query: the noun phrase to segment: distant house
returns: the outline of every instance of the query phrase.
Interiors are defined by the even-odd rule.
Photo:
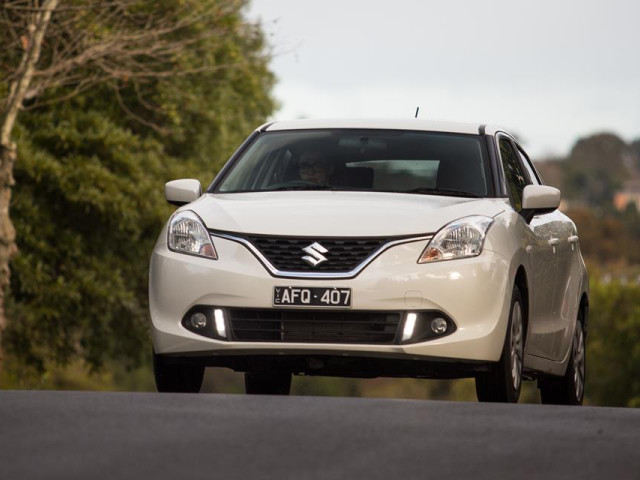
[[[640,180],[629,180],[624,183],[622,189],[615,193],[614,198],[614,205],[617,210],[624,210],[630,202],[631,203],[635,204],[637,210],[640,211]]]

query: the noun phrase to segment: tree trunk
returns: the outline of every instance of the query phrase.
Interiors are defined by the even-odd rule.
[[[15,145],[11,144],[8,149],[6,146],[0,146],[0,258],[0,331],[6,323],[5,312],[5,294],[9,285],[10,275],[9,262],[12,256],[17,250],[15,242],[15,230],[9,214],[9,210],[11,195],[11,189],[14,183],[13,176],[13,167],[16,157]]]
[[[14,183],[13,174],[13,167],[17,157],[16,146],[12,139],[12,134],[16,119],[27,91],[30,86],[40,55],[43,39],[53,11],[56,9],[59,0],[45,0],[41,8],[34,17],[34,21],[28,26],[27,41],[16,80],[11,82],[8,97],[5,102],[0,121],[0,341],[2,330],[6,324],[5,305],[5,297],[10,279],[10,272],[9,263],[13,254],[17,251],[15,240],[15,230],[10,218],[9,211],[12,187]],[[2,360],[2,351],[0,342],[0,364]]]

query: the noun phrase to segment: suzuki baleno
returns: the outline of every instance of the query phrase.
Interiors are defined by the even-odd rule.
[[[544,184],[522,147],[507,133],[494,127],[421,121],[300,121],[271,123],[256,129],[234,154],[203,195],[199,181],[187,178],[165,184],[166,200],[179,206],[159,236],[150,263],[150,300],[156,384],[159,391],[199,392],[206,366],[221,366],[245,373],[246,393],[289,394],[292,375],[319,375],[356,377],[475,378],[478,400],[517,402],[523,380],[537,380],[544,403],[581,404],[584,390],[586,337],[589,302],[588,279],[574,223],[559,210],[560,191]]]

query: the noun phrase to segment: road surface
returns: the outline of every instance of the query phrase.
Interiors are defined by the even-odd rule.
[[[1,391],[0,396],[0,479],[208,479],[394,479],[403,478],[492,479],[640,479],[640,409],[580,408],[533,405],[515,405],[428,401],[317,397],[266,397],[237,395],[14,391]]]

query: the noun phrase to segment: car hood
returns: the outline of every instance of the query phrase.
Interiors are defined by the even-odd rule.
[[[261,192],[222,194],[205,194],[197,200],[181,208],[181,210],[192,210],[200,216],[208,229],[232,232],[289,236],[333,236],[356,237],[397,236],[433,233],[449,222],[470,215],[484,215],[493,217],[505,209],[505,199],[481,199],[412,194],[376,192],[290,191],[286,192]]]

